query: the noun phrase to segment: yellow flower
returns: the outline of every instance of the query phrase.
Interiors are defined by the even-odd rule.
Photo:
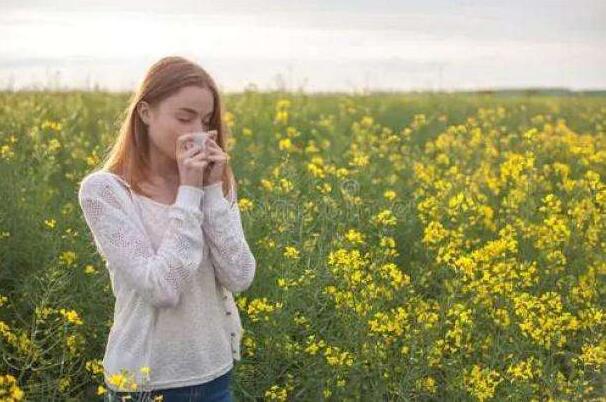
[[[102,360],[96,359],[98,360],[90,360],[86,362],[85,366],[86,370],[94,374],[101,374],[103,373],[103,369]]]
[[[238,204],[240,210],[244,212],[251,210],[253,207],[253,203],[250,199],[246,198],[242,197],[244,198],[239,199]]]
[[[11,390],[11,397],[16,401],[22,400],[24,396],[24,392],[18,387],[13,387]]]
[[[334,346],[327,346],[324,351],[324,355],[328,364],[332,366],[353,366],[353,355],[349,352],[345,351],[341,351],[340,347]]]
[[[532,356],[526,360],[518,362],[520,363],[510,365],[506,370],[507,374],[511,374],[512,380],[524,381],[531,380],[536,377],[541,375],[541,369],[542,363],[538,360]]]
[[[426,124],[426,118],[425,114],[416,114],[413,116],[413,120],[411,123],[411,128],[416,129],[420,128],[421,127]]]
[[[66,339],[66,345],[70,353],[75,356],[77,354],[78,350],[82,345],[83,347],[83,339],[77,335],[68,335]]]
[[[311,163],[312,163],[318,166],[323,166],[325,165],[324,160],[321,156],[317,155],[316,155],[311,158]]]
[[[98,165],[101,161],[101,158],[97,155],[96,150],[93,150],[91,154],[92,155],[87,156],[86,161],[87,165],[90,167],[94,167]]]
[[[369,116],[364,116],[361,120],[360,125],[365,128],[369,128],[373,126],[374,121],[373,117]]]
[[[67,320],[67,321],[76,325],[82,325],[83,323],[78,314],[75,310],[69,310],[69,311],[63,308],[62,307],[59,311]]]
[[[304,148],[305,153],[309,153],[310,154],[312,153],[316,153],[320,151],[320,149],[318,148],[313,140],[311,140],[307,143],[309,144]]]
[[[10,397],[1,397],[0,401],[4,401],[8,402],[17,401],[23,400],[24,396],[24,392],[20,389],[18,385],[15,377],[9,374],[3,375],[5,376],[0,375],[0,396],[5,395],[10,395]]]
[[[399,288],[405,285],[410,283],[410,278],[407,274],[403,273],[397,265],[393,263],[389,262],[390,263],[383,264],[379,269],[383,276],[390,280],[395,288]]]
[[[326,182],[321,185],[316,186],[316,187],[320,193],[325,194],[330,193],[332,189],[332,187],[328,182],[327,184]]]
[[[115,373],[117,374],[112,374],[109,378],[109,382],[119,388],[122,389],[126,388],[127,380],[126,376],[120,373]]]
[[[368,165],[369,163],[369,156],[367,155],[357,154],[359,155],[354,155],[353,159],[349,162],[350,167],[351,166],[358,167],[364,167]]]
[[[447,229],[444,228],[440,222],[436,221],[431,221],[425,228],[424,238],[423,236],[422,242],[426,244],[439,244],[442,240],[446,238],[449,233]]]
[[[606,364],[606,339],[599,342],[601,343],[596,345],[586,344],[582,346],[582,353],[579,359],[586,365],[595,366],[596,370]]]
[[[393,237],[389,236],[382,236],[380,240],[380,246],[382,247],[391,248],[395,248],[396,245],[395,240]]]
[[[391,201],[396,198],[396,193],[394,191],[390,190],[386,191],[385,191],[383,195],[387,200]]]
[[[286,124],[288,121],[288,112],[286,111],[279,111],[276,113],[275,122],[277,123],[281,123]]]
[[[470,393],[480,401],[488,400],[494,397],[495,390],[497,386],[502,380],[497,372],[488,368],[483,368],[476,364],[471,370],[466,370],[464,374],[464,385]]]
[[[317,341],[315,340],[316,336],[314,335],[309,335],[308,337],[306,349],[305,347],[304,352],[313,355],[317,354],[317,353],[321,348],[326,346],[326,344],[324,340]]]
[[[298,259],[299,257],[299,251],[294,247],[290,246],[286,246],[283,255],[287,257],[288,258],[294,259]]]
[[[107,392],[106,388],[102,385],[99,385],[97,389],[97,395],[102,395],[106,393]]]
[[[279,140],[279,149],[282,150],[291,150],[293,146],[290,138],[284,138]]]
[[[44,220],[45,225],[52,229],[54,228],[56,224],[56,220],[52,218]]]
[[[224,114],[223,118],[226,125],[230,128],[232,128],[235,122],[235,118],[234,114],[228,111]]]
[[[256,243],[261,245],[267,249],[272,249],[276,247],[276,242],[268,237],[264,237],[264,238],[258,240]]]
[[[289,179],[283,178],[281,178],[280,181],[280,187],[283,192],[286,193],[291,192],[294,187],[293,183]]]
[[[288,128],[287,126],[286,132],[287,136],[292,138],[300,136],[301,133],[294,127],[290,126]]]
[[[253,322],[257,322],[261,319],[258,315],[265,313],[270,313],[277,309],[279,309],[284,305],[280,302],[277,302],[274,304],[269,303],[267,298],[264,297],[251,300],[246,309],[247,314]],[[269,321],[269,316],[265,315],[266,316],[262,317],[265,321]]]
[[[273,182],[270,180],[265,179],[261,179],[260,182],[262,187],[266,190],[270,192],[273,190],[274,186],[273,187]]]
[[[389,209],[384,209],[372,218],[372,222],[378,224],[384,225],[387,226],[392,226],[396,224],[397,223],[397,219]]]
[[[15,156],[15,154],[11,148],[11,146],[5,144],[0,147],[0,157],[3,159],[7,160],[7,161],[11,159]]]
[[[72,251],[65,251],[59,256],[59,260],[63,263],[69,267],[69,266],[73,265],[76,259],[76,253]]]
[[[364,235],[358,231],[354,229],[349,229],[345,236],[348,241],[354,244],[360,243],[364,243]]]
[[[322,167],[311,162],[307,164],[307,169],[311,174],[313,177],[318,178],[323,178],[326,176]]]
[[[328,263],[329,265],[338,269],[349,270],[356,270],[360,269],[368,264],[368,261],[365,259],[366,255],[361,255],[360,251],[355,249],[350,251],[343,249],[338,249],[338,250],[330,252],[328,258]]]
[[[430,376],[419,379],[415,382],[415,384],[417,388],[421,388],[429,392],[430,393],[435,393],[437,389],[436,382],[434,378]]]
[[[63,377],[59,379],[58,386],[59,390],[63,392],[64,391],[68,389],[71,384],[71,381],[69,377]]]
[[[288,396],[287,391],[285,388],[281,388],[277,385],[272,385],[270,389],[266,390],[264,394],[266,400],[271,401],[286,401]]]
[[[289,107],[290,109],[291,101],[287,99],[280,99],[276,104],[276,114],[274,122],[276,123],[280,123],[287,124],[289,115],[288,111]]]
[[[55,131],[61,131],[62,127],[63,127],[61,123],[48,120],[45,120],[41,125],[41,129],[49,129]]]
[[[279,110],[283,110],[288,109],[291,105],[291,101],[288,99],[279,99],[276,105],[276,109]]]
[[[61,148],[61,144],[59,140],[55,138],[53,138],[49,141],[48,146],[48,148],[49,152],[53,153],[54,152],[60,148]]]
[[[343,178],[348,176],[349,175],[349,171],[345,168],[338,168],[335,172],[337,178]]]

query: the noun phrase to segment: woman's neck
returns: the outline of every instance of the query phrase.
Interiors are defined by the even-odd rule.
[[[179,175],[178,166],[175,160],[168,157],[160,152],[152,146],[150,146],[149,159],[149,169],[147,173],[149,180],[159,184],[176,185],[179,181]]]

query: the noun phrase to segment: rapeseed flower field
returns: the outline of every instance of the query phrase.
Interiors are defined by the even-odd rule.
[[[606,400],[606,99],[598,97],[505,96],[478,94],[313,95],[248,91],[226,96],[226,121],[233,135],[227,146],[238,183],[239,205],[246,235],[258,265],[253,286],[235,297],[243,323],[243,359],[235,365],[235,395],[240,401],[547,401]],[[0,388],[0,401],[102,401],[104,392],[102,357],[112,320],[113,299],[107,270],[95,249],[77,203],[79,180],[99,165],[116,135],[129,94],[93,93],[7,92],[0,94]],[[128,390],[131,372],[113,373],[112,382]]]

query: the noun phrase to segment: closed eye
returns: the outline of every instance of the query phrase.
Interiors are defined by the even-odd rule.
[[[187,123],[191,121],[190,119],[178,119],[180,122]],[[208,120],[203,123],[203,124],[208,125],[210,124],[210,121]]]

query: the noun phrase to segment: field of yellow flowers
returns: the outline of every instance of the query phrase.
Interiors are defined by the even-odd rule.
[[[236,297],[244,328],[242,360],[235,365],[234,390],[238,401],[543,401],[606,400],[606,99],[598,97],[509,96],[469,94],[314,95],[247,91],[226,96],[227,122],[234,136],[228,145],[239,187],[239,205],[247,238],[258,263],[254,285]],[[77,202],[78,181],[99,164],[116,134],[129,94],[26,92],[0,95],[0,401],[91,401],[103,399],[102,355],[112,319],[113,297],[104,263],[96,252]]]

